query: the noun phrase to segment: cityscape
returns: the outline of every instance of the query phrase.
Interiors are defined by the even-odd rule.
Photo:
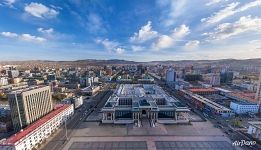
[[[32,1],[18,0],[0,0],[0,7],[0,92],[0,150],[171,150],[261,150],[261,10],[261,0],[251,0],[247,1],[235,0],[135,0],[131,1],[109,0],[48,0],[44,1],[36,0]]]

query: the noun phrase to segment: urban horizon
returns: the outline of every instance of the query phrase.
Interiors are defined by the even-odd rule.
[[[172,149],[179,150],[183,149],[198,150],[261,150],[261,0],[0,0],[0,150],[167,150]]]

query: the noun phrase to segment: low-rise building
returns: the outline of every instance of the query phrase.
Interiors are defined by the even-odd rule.
[[[56,109],[51,112],[37,121],[28,126],[12,136],[5,140],[0,142],[0,149],[3,150],[30,150],[34,148],[36,148],[47,138],[57,129],[62,125],[72,116],[74,112],[73,105],[72,105],[64,104],[66,105],[62,105],[56,106]]]
[[[251,122],[248,122],[249,124],[248,132],[247,133],[249,134],[254,138],[260,141],[261,141],[261,121],[255,121]]]
[[[81,89],[81,93],[84,95],[93,95],[97,93],[100,89],[100,86],[91,86]]]
[[[81,96],[72,96],[74,97],[67,98],[62,100],[62,103],[65,104],[73,104],[74,105],[74,109],[76,109],[80,107],[83,103],[83,97]]]
[[[239,102],[231,102],[230,104],[230,108],[237,114],[243,114],[250,113],[254,114],[258,113],[259,106],[257,104],[241,101],[237,101]]]
[[[188,100],[193,104],[194,104],[196,108],[206,113],[214,114],[216,115],[220,115],[224,117],[227,117],[233,115],[233,114],[229,108],[224,107],[224,106],[217,103],[211,100],[200,95],[194,93],[189,90],[185,90],[181,89],[178,92],[178,94]]]

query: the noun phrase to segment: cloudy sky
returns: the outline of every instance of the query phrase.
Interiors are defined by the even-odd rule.
[[[153,0],[43,0],[36,0],[32,1],[28,0],[0,0],[0,60],[67,60],[90,59],[122,59],[140,61],[165,60],[210,59],[237,58],[235,59],[256,58],[261,58],[261,0]]]

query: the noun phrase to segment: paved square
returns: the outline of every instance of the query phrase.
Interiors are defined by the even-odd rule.
[[[104,141],[106,142],[75,142],[70,146],[69,150],[147,150],[147,145],[145,141],[126,141],[110,142]]]
[[[234,150],[234,147],[233,149],[232,145],[225,141],[157,141],[155,142],[156,148],[158,150],[169,150],[173,149],[178,150],[185,150],[183,149],[190,150],[226,150]]]

